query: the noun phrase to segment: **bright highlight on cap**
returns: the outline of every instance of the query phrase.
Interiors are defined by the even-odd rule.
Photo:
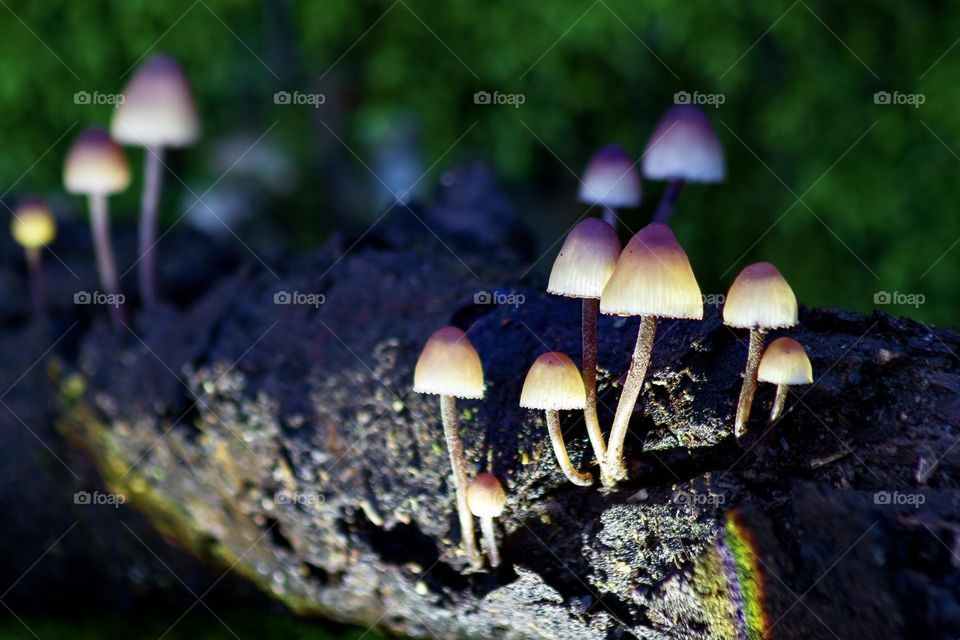
[[[483,372],[479,356],[464,332],[456,327],[445,327],[435,332],[430,338],[421,353],[414,372],[414,392],[462,398],[477,399],[483,397]]]
[[[764,329],[786,328],[794,326],[798,323],[798,308],[795,296],[789,285],[777,269],[770,263],[764,262],[750,265],[743,269],[732,284],[723,307],[723,322],[729,326],[739,328]]]
[[[641,199],[641,188],[640,179],[633,162],[622,148],[615,144],[608,144],[600,149],[593,157],[585,170],[578,197],[581,202],[614,208],[639,206]]]
[[[75,141],[66,158],[64,172],[64,183],[68,192],[79,194],[101,194],[105,195],[122,191],[127,188],[131,180],[129,165],[121,148],[113,141],[104,129],[92,128],[87,130]]]
[[[572,410],[583,409],[586,403],[585,388],[578,368],[567,355],[557,352],[547,352],[538,357],[527,374],[521,394],[520,406],[524,408],[546,410]]]
[[[123,101],[117,108],[111,124],[111,133],[119,143],[142,146],[177,147],[190,145],[199,138],[200,125],[196,107],[186,76],[175,60],[168,55],[158,54],[151,58],[137,70],[123,92]]]
[[[11,232],[16,242],[26,249],[38,249],[51,243],[56,235],[56,222],[51,212],[45,202],[38,198],[29,198],[24,200],[18,205],[11,222]]]
[[[725,178],[725,162],[722,148],[708,117],[700,108],[692,105],[676,105],[668,110],[655,128],[643,157],[642,167],[643,175],[649,179],[664,181],[681,180],[691,182],[722,182]]]
[[[812,366],[803,346],[793,338],[787,337],[780,337],[773,341],[764,352],[759,365],[758,374],[758,381],[783,385],[798,385],[809,384],[813,382]]]
[[[615,269],[621,250],[620,242],[612,226],[599,218],[585,218],[568,235],[553,266],[547,288],[548,293],[578,298],[600,298],[603,289]]]
[[[469,507],[473,515],[482,518],[496,518],[501,514],[506,503],[506,495],[498,479],[491,473],[481,473],[474,478],[467,491],[467,499]]]

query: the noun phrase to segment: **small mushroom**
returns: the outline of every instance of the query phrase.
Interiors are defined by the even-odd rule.
[[[586,393],[586,403],[584,411],[588,434],[603,476],[606,467],[605,460],[606,448],[597,413],[596,379],[597,371],[597,320],[600,296],[615,267],[621,252],[621,244],[613,227],[601,219],[585,218],[569,233],[554,263],[546,290],[553,294],[582,299],[582,339],[583,381]]]
[[[468,488],[467,497],[468,504],[472,514],[480,519],[481,530],[484,544],[491,567],[495,568],[499,566],[500,562],[495,530],[494,519],[500,516],[506,503],[506,495],[499,481],[492,473],[481,473],[475,477]]]
[[[725,162],[722,147],[707,115],[697,106],[686,104],[672,106],[658,123],[643,155],[642,172],[647,179],[658,181],[669,181],[668,186],[658,205],[653,221],[667,223],[676,201],[685,182],[700,182],[707,183],[722,182],[725,178]]]
[[[159,204],[162,181],[163,157],[165,148],[188,146],[197,141],[200,131],[199,119],[193,96],[184,72],[174,59],[167,55],[159,54],[152,57],[136,71],[123,91],[123,100],[117,107],[111,125],[111,133],[119,143],[144,147],[146,163],[141,205],[138,272],[141,296],[145,307],[151,307],[156,301],[155,250]]]
[[[64,181],[66,189],[69,193],[88,195],[92,232],[100,281],[107,293],[113,295],[120,294],[115,262],[110,239],[109,216],[107,196],[125,190],[130,182],[130,169],[122,149],[113,141],[105,130],[90,127],[74,143],[67,155],[64,171]],[[114,325],[120,325],[123,317],[120,305],[110,305]]]
[[[602,208],[602,218],[613,227],[617,228],[617,218],[614,212],[615,208],[639,206],[642,195],[640,179],[634,163],[622,148],[615,144],[609,144],[600,148],[592,158],[584,172],[578,197],[581,202]]]
[[[463,448],[459,437],[456,398],[479,399],[483,397],[483,372],[479,356],[464,332],[456,327],[445,327],[435,332],[427,342],[416,365],[414,375],[414,392],[439,395],[444,436],[452,468],[457,508],[466,555],[473,566],[478,566],[482,563],[477,550],[473,518],[467,503],[467,474]]]
[[[626,467],[623,458],[623,447],[630,420],[644,381],[650,360],[656,328],[657,318],[690,319],[699,320],[703,319],[703,299],[688,259],[669,227],[661,223],[651,223],[639,231],[629,242],[619,258],[615,271],[604,288],[600,301],[600,313],[621,316],[640,316],[640,326],[636,343],[609,437],[607,453],[607,470],[613,482],[626,478]]]
[[[740,439],[744,434],[757,384],[757,374],[766,331],[779,328],[790,328],[798,323],[798,310],[796,298],[788,283],[772,264],[764,262],[749,265],[740,272],[728,292],[723,309],[723,323],[734,328],[745,328],[750,330],[747,360],[734,426],[735,437]]]
[[[46,318],[45,285],[42,272],[41,249],[52,242],[56,234],[56,222],[46,203],[40,198],[26,198],[20,202],[13,215],[11,226],[11,232],[16,242],[24,248],[30,276],[33,301],[38,318]]]
[[[559,466],[566,477],[573,483],[580,486],[589,486],[594,482],[591,473],[578,471],[570,461],[564,442],[560,423],[559,410],[583,410],[586,402],[584,385],[579,371],[571,359],[563,353],[555,352],[547,352],[538,357],[528,372],[521,392],[520,407],[545,411],[549,435]]]
[[[758,368],[758,381],[776,384],[777,389],[769,420],[769,424],[774,424],[782,414],[786,401],[788,386],[809,384],[813,382],[812,366],[803,346],[795,339],[788,337],[780,337],[775,340],[765,349]]]

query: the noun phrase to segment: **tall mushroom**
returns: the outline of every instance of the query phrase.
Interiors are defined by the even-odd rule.
[[[492,473],[481,473],[476,476],[468,488],[467,498],[472,514],[480,519],[484,543],[491,567],[495,568],[499,566],[500,562],[495,530],[494,519],[500,516],[506,503],[506,495],[499,481]]]
[[[595,218],[585,218],[569,233],[553,265],[546,291],[553,294],[582,299],[582,345],[583,381],[586,393],[586,402],[584,412],[588,434],[601,470],[601,476],[605,475],[605,455],[606,449],[597,413],[596,379],[597,371],[597,320],[600,297],[604,287],[615,269],[621,250],[620,242],[613,227],[605,221]]]
[[[97,128],[89,128],[75,141],[66,158],[64,172],[65,188],[69,193],[88,195],[93,238],[100,281],[107,293],[117,297],[119,291],[116,267],[110,239],[109,218],[107,196],[125,190],[130,182],[130,169],[124,153],[105,130]],[[110,305],[113,321],[118,326],[122,321],[122,312],[120,304]]]
[[[545,411],[548,431],[557,461],[562,471],[569,481],[580,486],[589,486],[594,482],[591,473],[578,471],[570,461],[564,441],[560,423],[559,410],[583,410],[585,405],[585,390],[579,370],[569,357],[560,352],[547,352],[538,357],[528,372],[521,392],[520,407]]]
[[[642,196],[640,178],[634,164],[623,148],[615,144],[609,144],[600,148],[592,158],[584,172],[578,197],[581,202],[601,207],[603,219],[616,229],[617,219],[613,209],[623,207],[638,207]]]
[[[46,307],[45,290],[42,267],[41,249],[52,242],[56,234],[56,222],[47,204],[41,198],[26,198],[20,202],[13,214],[11,225],[11,233],[17,243],[24,247],[30,276],[33,302],[37,316],[43,320],[46,316]]]
[[[723,320],[726,325],[735,328],[744,328],[750,330],[746,368],[737,407],[734,428],[735,437],[739,439],[744,434],[757,384],[757,375],[765,334],[768,330],[795,326],[798,321],[798,308],[794,293],[779,271],[770,263],[764,262],[749,265],[740,272],[728,292],[723,309]]]
[[[626,478],[626,468],[623,458],[623,447],[630,420],[648,369],[658,318],[688,319],[699,320],[703,319],[703,299],[688,259],[669,227],[661,223],[651,223],[639,231],[629,242],[620,257],[614,272],[604,289],[600,301],[600,313],[621,316],[640,316],[640,326],[636,343],[609,437],[607,453],[607,470],[613,482]]]
[[[457,509],[466,556],[474,568],[482,564],[477,549],[473,519],[467,501],[467,474],[463,448],[459,437],[456,398],[469,399],[479,399],[483,397],[483,372],[479,356],[464,332],[456,327],[445,327],[435,332],[427,342],[416,365],[414,375],[414,391],[427,394],[439,395],[444,436],[452,469]]]
[[[812,366],[804,348],[797,340],[789,337],[780,337],[775,340],[765,349],[760,361],[758,371],[758,381],[776,384],[777,388],[768,423],[773,424],[778,420],[784,409],[787,395],[788,386],[809,384],[813,382]]]
[[[658,205],[653,221],[667,223],[676,201],[685,182],[700,182],[707,183],[722,182],[725,178],[725,162],[722,148],[716,133],[707,116],[699,107],[687,104],[672,106],[659,121],[649,141],[643,157],[642,172],[645,177],[652,180],[670,182]]]
[[[164,148],[189,146],[199,138],[200,128],[196,106],[185,73],[173,58],[164,54],[156,54],[137,70],[123,91],[123,100],[116,109],[111,125],[111,133],[119,143],[145,147],[145,175],[142,196],[139,235],[139,254],[138,275],[142,300],[146,307],[152,306],[157,299],[154,248],[156,241],[159,203],[162,181]]]

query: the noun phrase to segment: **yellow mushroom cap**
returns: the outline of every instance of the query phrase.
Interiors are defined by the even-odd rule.
[[[56,222],[50,210],[44,201],[38,198],[29,198],[20,202],[11,221],[11,233],[17,243],[27,249],[36,249],[51,244],[56,234]]]
[[[729,326],[739,328],[764,329],[785,328],[795,326],[798,321],[798,310],[796,298],[789,285],[777,269],[770,263],[764,262],[750,265],[743,269],[733,283],[727,295],[723,309],[723,322]]]
[[[185,74],[174,59],[164,54],[154,56],[138,69],[123,91],[123,100],[117,107],[111,125],[111,133],[119,143],[143,146],[180,147],[194,143],[199,136],[200,126],[196,106]]]
[[[758,372],[758,381],[786,385],[797,385],[813,383],[812,365],[802,345],[794,339],[789,337],[780,337],[773,341],[765,350],[760,361]]]
[[[603,314],[626,316],[648,315],[667,318],[692,319],[703,319],[703,299],[688,259],[669,227],[661,223],[651,223],[642,229],[630,240],[620,256],[615,271],[603,290],[600,301],[600,310]]]
[[[586,218],[574,227],[567,237],[554,263],[550,276],[547,291],[554,294],[578,298],[599,298],[606,284],[614,270],[621,251],[621,246],[615,230],[610,224],[598,218]]]
[[[547,410],[570,410],[583,409],[586,402],[585,389],[579,369],[567,355],[557,352],[547,352],[538,357],[528,372],[521,393],[520,406],[524,408]]]
[[[470,484],[467,491],[467,501],[469,509],[474,516],[484,518],[494,518],[499,516],[502,512],[506,502],[506,495],[503,488],[494,474],[482,473],[476,476]]]
[[[104,129],[92,128],[87,130],[75,141],[66,158],[64,172],[64,183],[68,192],[82,194],[110,194],[124,190],[130,183],[130,168],[122,149],[113,141]]]
[[[483,373],[480,359],[474,347],[463,331],[455,327],[445,327],[435,332],[427,342],[416,364],[414,375],[414,391],[421,393],[466,398],[483,398]]]

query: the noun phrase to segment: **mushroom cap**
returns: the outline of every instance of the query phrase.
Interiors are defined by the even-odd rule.
[[[725,178],[725,162],[722,148],[708,117],[700,107],[692,105],[675,105],[668,110],[658,123],[644,152],[642,170],[644,176],[653,180],[682,180],[692,182],[722,182]]]
[[[651,315],[656,317],[700,320],[703,316],[703,298],[686,254],[667,225],[655,222],[648,225],[631,238],[619,259],[615,270],[603,290],[600,301],[600,310],[603,314],[626,316]]]
[[[758,370],[758,381],[786,385],[797,385],[813,383],[812,365],[802,345],[794,339],[789,337],[780,337],[773,341],[765,350],[761,358]]]
[[[168,55],[159,54],[152,57],[136,71],[123,92],[123,100],[116,109],[111,125],[111,133],[119,143],[143,146],[178,147],[191,145],[199,138],[200,126],[196,106],[186,75],[176,61]]]
[[[521,392],[520,405],[523,408],[547,410],[569,410],[584,409],[586,402],[585,388],[579,369],[567,355],[557,352],[547,352],[538,357],[528,372]]]
[[[506,502],[506,494],[498,479],[491,473],[481,473],[476,476],[470,484],[467,490],[467,501],[469,509],[474,516],[484,518],[494,518],[499,516],[502,512]]]
[[[89,128],[74,143],[67,154],[64,170],[64,182],[66,190],[71,193],[86,194],[110,194],[125,190],[131,179],[129,164],[123,151],[111,138],[105,129]]]
[[[614,270],[621,251],[621,245],[616,232],[611,225],[599,218],[586,218],[574,227],[565,240],[552,268],[547,288],[548,293],[578,298],[599,298],[606,284]]]
[[[608,207],[635,207],[640,204],[642,192],[639,174],[630,158],[620,146],[615,144],[608,144],[600,148],[592,158],[584,172],[578,198],[582,202],[593,205],[600,205]]]
[[[763,329],[785,328],[795,326],[798,322],[798,310],[796,298],[789,285],[773,264],[766,262],[749,265],[742,270],[729,289],[723,309],[723,322],[729,326],[738,328]]]
[[[11,223],[11,233],[17,243],[27,249],[36,249],[51,244],[56,234],[56,222],[48,206],[41,198],[27,198],[20,202],[15,211]]]
[[[445,327],[435,332],[428,341],[422,351],[416,365],[414,375],[414,391],[421,393],[475,399],[483,398],[483,373],[480,358],[474,347],[463,331],[455,327]]]

